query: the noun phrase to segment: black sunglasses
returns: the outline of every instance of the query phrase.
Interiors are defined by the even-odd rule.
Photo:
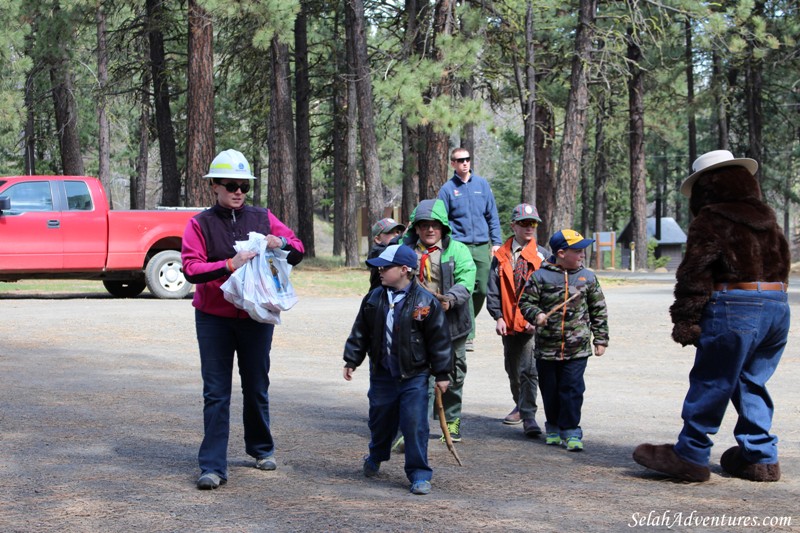
[[[464,163],[465,162],[470,162],[470,157],[464,157],[466,158],[461,158],[451,159],[452,162]]]
[[[243,183],[233,182],[229,182],[225,183],[217,183],[220,185],[224,186],[227,191],[234,194],[237,190],[241,189],[241,193],[247,193],[250,189],[250,184],[247,182]]]

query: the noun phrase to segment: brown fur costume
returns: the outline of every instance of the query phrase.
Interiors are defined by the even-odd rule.
[[[683,345],[696,344],[700,336],[700,318],[716,283],[735,282],[787,282],[790,262],[789,246],[777,222],[774,211],[762,201],[760,188],[755,178],[744,167],[729,166],[709,171],[695,182],[691,191],[690,208],[695,217],[689,227],[686,253],[676,273],[675,300],[670,309],[673,325],[672,339]]]

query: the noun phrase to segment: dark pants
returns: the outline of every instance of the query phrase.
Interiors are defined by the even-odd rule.
[[[369,427],[371,434],[371,440],[369,446],[369,455],[374,462],[381,462],[389,460],[393,440],[399,428],[404,438],[405,454],[405,470],[407,478],[412,482],[423,480],[431,481],[433,471],[428,464],[427,453],[429,430],[427,414],[428,398],[428,382],[429,374],[425,372],[411,378],[400,380],[394,378],[383,368],[373,367],[370,374],[369,403]]]
[[[204,411],[204,436],[198,456],[199,466],[203,473],[212,472],[227,480],[227,454],[230,420],[230,407],[234,353],[237,357],[243,397],[243,418],[245,449],[247,454],[257,459],[271,456],[274,451],[274,444],[270,429],[268,390],[269,385],[270,351],[274,326],[257,322],[249,318],[241,319],[219,317],[196,310],[195,315],[203,381]]]
[[[551,433],[559,433],[563,440],[573,436],[582,437],[582,431],[580,427],[581,411],[585,389],[584,374],[587,365],[588,357],[568,360],[549,360],[537,359],[536,364],[538,372],[543,405],[546,417],[546,432]]]
[[[491,251],[491,245],[487,243],[477,245],[473,244],[466,244],[469,250],[476,266],[476,280],[471,299],[470,304],[473,317],[477,317],[484,305],[486,299],[488,282],[492,256]],[[475,322],[473,319],[473,328],[468,337],[470,339],[474,338],[475,334]]]
[[[732,290],[715,292],[704,309],[700,324],[702,331],[690,376],[690,385],[683,406],[684,425],[674,451],[687,461],[702,465],[708,465],[712,443],[708,435],[717,433],[730,400],[739,415],[733,433],[747,462],[771,464],[778,462],[777,437],[769,433],[774,409],[772,401],[766,389],[766,384],[776,369],[787,341],[790,319],[790,313],[786,293],[779,291],[754,291]]]
[[[538,375],[534,356],[535,336],[531,334],[517,333],[518,334],[502,336],[502,341],[504,349],[505,369],[508,376],[513,400],[523,419],[534,419],[537,411],[537,403]]]

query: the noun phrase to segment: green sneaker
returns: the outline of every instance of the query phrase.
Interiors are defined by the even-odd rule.
[[[580,437],[574,436],[570,436],[566,441],[565,446],[567,451],[572,451],[576,452],[583,451],[584,446]]]
[[[562,445],[562,440],[558,432],[550,432],[546,434],[546,439],[545,443],[548,445]]]
[[[404,442],[404,438],[401,434],[395,441],[392,446],[391,448],[391,452],[394,453],[403,453],[405,450]]]
[[[461,442],[460,427],[460,418],[457,418],[452,421],[447,423],[448,430],[450,434],[452,442]],[[445,443],[445,437],[443,434],[440,440]]]

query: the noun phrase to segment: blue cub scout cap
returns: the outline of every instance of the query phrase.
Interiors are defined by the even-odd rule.
[[[572,248],[573,249],[583,249],[591,245],[595,241],[592,239],[586,239],[581,234],[574,230],[570,229],[564,229],[554,234],[550,239],[549,244],[552,252],[555,253],[559,250]]]
[[[402,266],[406,266],[412,269],[416,269],[417,265],[417,254],[411,248],[406,245],[389,245],[378,257],[366,260],[366,264],[372,267]]]

